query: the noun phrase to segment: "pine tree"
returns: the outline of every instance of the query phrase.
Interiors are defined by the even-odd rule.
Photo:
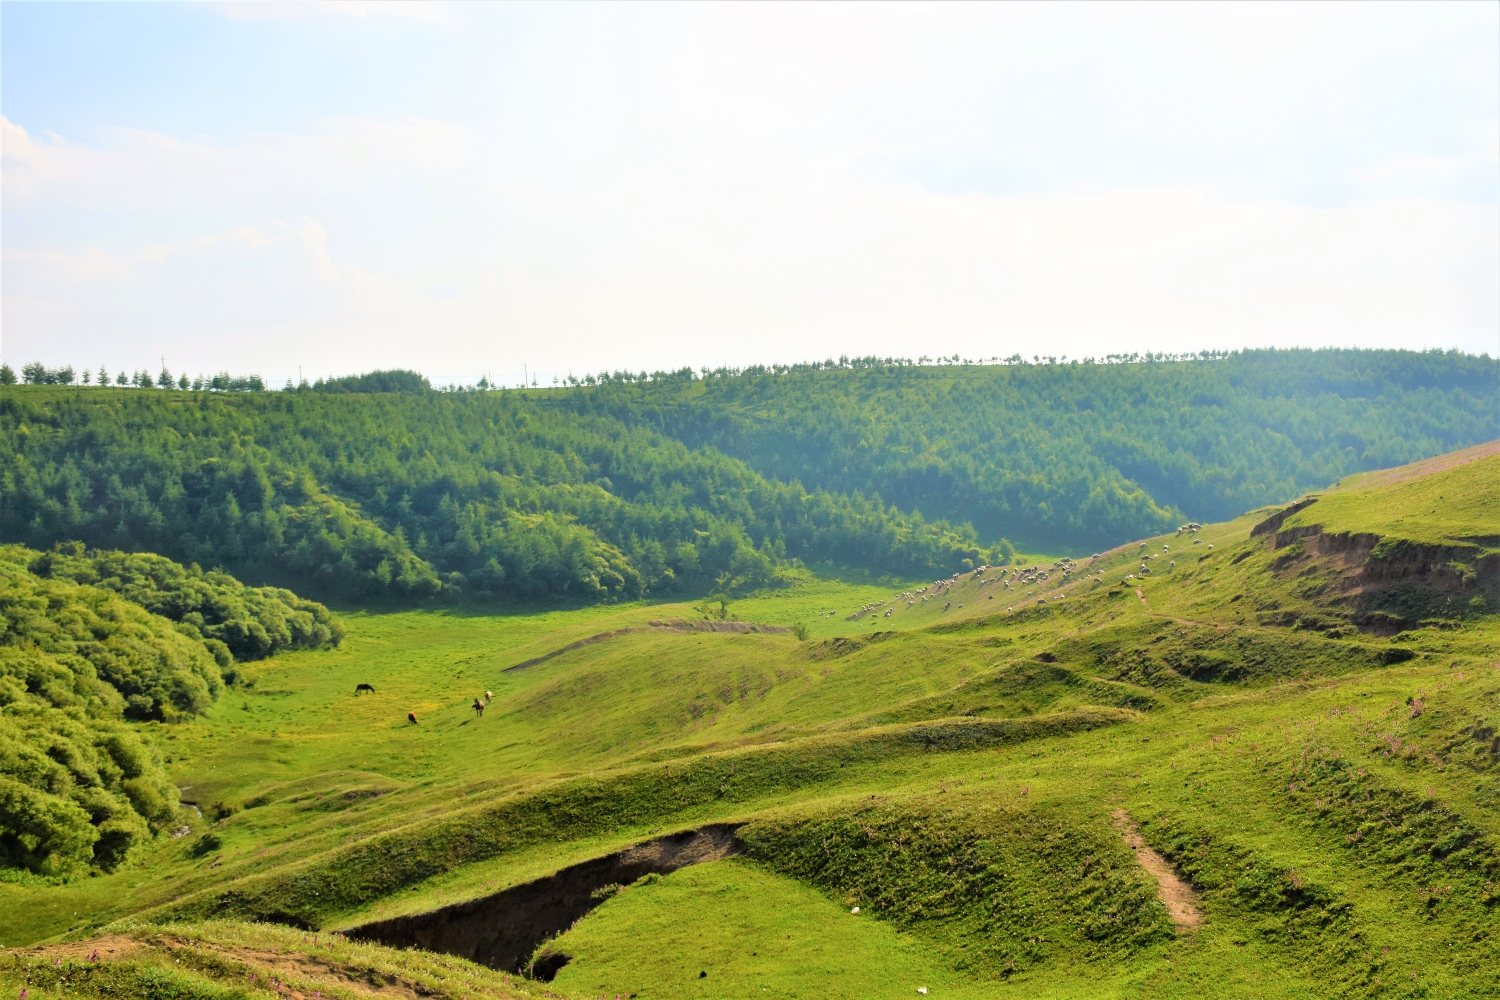
[[[16,376],[14,370],[7,364],[0,364],[0,385],[12,385],[16,383]]]

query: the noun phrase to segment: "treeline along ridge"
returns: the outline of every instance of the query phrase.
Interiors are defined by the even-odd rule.
[[[1455,352],[1254,351],[1154,363],[924,366],[891,362],[605,376],[557,389],[436,392],[414,373],[372,373],[282,392],[196,392],[45,386],[7,387],[0,402],[0,531],[5,539],[43,548],[70,539],[102,548],[141,551],[333,595],[425,598],[445,593],[538,594],[607,600],[692,587],[730,592],[777,584],[802,563],[926,577],[1008,560],[1015,548],[1082,554],[1169,528],[1187,518],[1210,521],[1318,488],[1352,472],[1398,464],[1496,437],[1500,362]]]

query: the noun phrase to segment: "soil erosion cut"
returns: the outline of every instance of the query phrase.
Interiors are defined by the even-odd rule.
[[[369,923],[346,931],[348,937],[398,947],[413,947],[460,956],[499,970],[521,972],[537,947],[572,924],[619,889],[648,874],[666,874],[689,865],[718,860],[743,849],[735,834],[739,824],[714,824],[638,844],[623,851],[570,866],[550,876],[504,890],[495,894],[432,911]],[[562,958],[546,971],[554,973],[567,959]]]

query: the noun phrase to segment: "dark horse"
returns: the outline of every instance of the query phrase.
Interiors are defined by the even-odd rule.
[[[477,698],[474,701],[472,706],[475,711],[477,716],[482,717],[484,709],[484,703]]]
[[[359,683],[356,687],[355,694],[356,696],[363,692],[367,692],[372,694],[376,692],[373,686],[367,683]]]
[[[407,717],[410,723],[417,724],[418,720],[414,713],[409,712]]]

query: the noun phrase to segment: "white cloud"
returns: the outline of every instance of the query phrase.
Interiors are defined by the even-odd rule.
[[[5,224],[5,356],[81,363],[110,351],[175,356],[194,367],[326,372],[397,363],[445,373],[738,363],[854,353],[1073,354],[1260,344],[1351,343],[1497,350],[1500,288],[1493,46],[1466,49],[1490,9],[1346,5],[1072,6],[921,6],[439,7],[461,30],[443,35],[441,65],[373,60],[406,86],[393,106],[422,113],[377,117],[356,99],[293,131],[225,127],[217,139],[113,124],[66,138],[0,116]],[[230,17],[305,18],[276,31],[323,32],[345,47],[367,37],[361,18],[407,15],[409,9],[225,8]]]
[[[109,128],[98,146],[75,143],[56,136],[40,141],[21,126],[0,115],[3,145],[3,181],[8,213],[24,210],[35,204],[112,211],[182,212],[221,209],[227,199],[277,200],[301,190],[319,194],[331,187],[392,182],[463,167],[472,159],[472,137],[464,128],[414,117],[385,120],[331,120],[313,135],[255,134],[234,145],[187,141],[147,129]]]
[[[1448,346],[1456,340],[1480,350],[1498,321],[1494,278],[1485,296],[1465,296],[1462,268],[1498,255],[1496,215],[1464,205],[1405,201],[1342,209],[1307,208],[1281,202],[1229,203],[1193,188],[1162,188],[1059,197],[1002,198],[865,191],[800,222],[817,242],[783,258],[776,231],[746,232],[732,255],[717,251],[726,234],[660,241],[638,255],[571,266],[543,261],[434,277],[423,272],[372,274],[331,256],[315,223],[247,228],[117,261],[86,255],[7,255],[7,286],[27,289],[25,301],[6,299],[7,357],[47,352],[46,345],[109,330],[109,339],[207,368],[232,364],[282,378],[299,364],[315,373],[396,364],[458,374],[500,370],[667,367],[689,358],[709,363],[814,357],[845,352],[906,356],[957,350],[970,355],[1099,354],[1118,349],[1191,349],[1247,343]],[[1431,331],[1434,339],[1413,343],[1412,330]]]

